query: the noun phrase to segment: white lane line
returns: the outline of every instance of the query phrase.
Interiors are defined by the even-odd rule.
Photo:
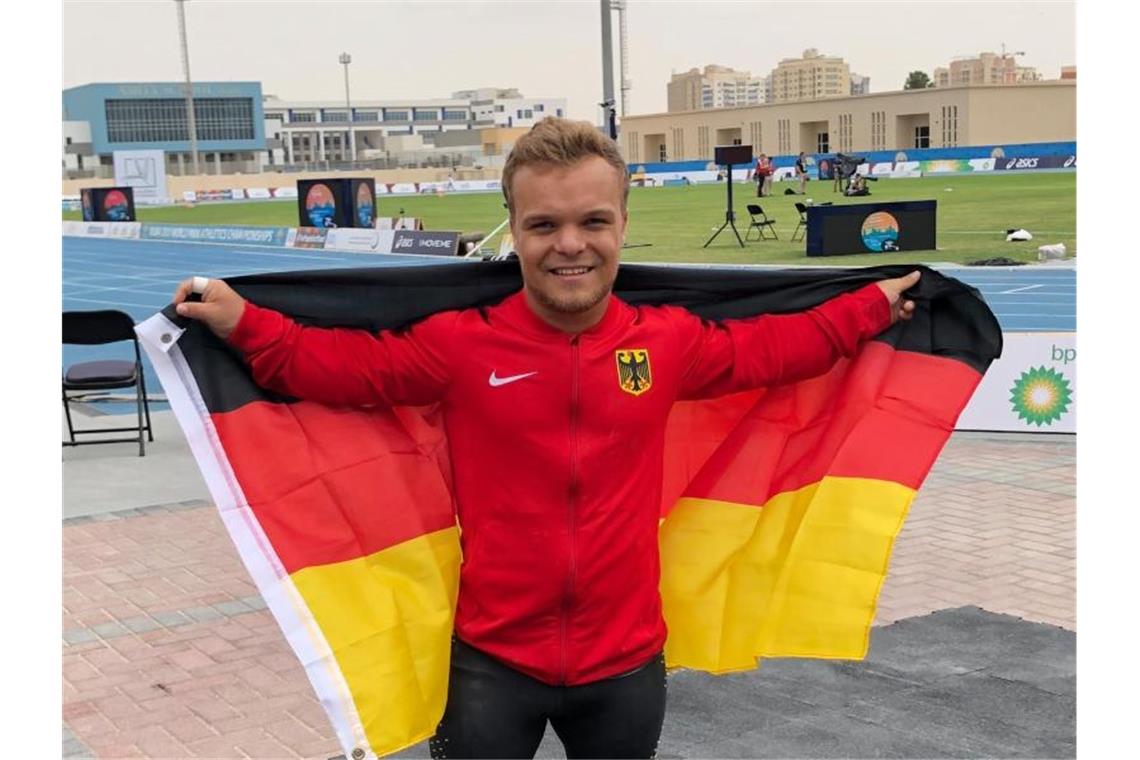
[[[1004,291],[1001,291],[997,294],[1001,295],[1005,295],[1022,292],[1033,289],[1038,288],[1043,286],[1040,284],[1032,284],[1034,285],[1029,285]]]

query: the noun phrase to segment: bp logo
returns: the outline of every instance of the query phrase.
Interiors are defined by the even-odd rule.
[[[1012,387],[1010,399],[1013,411],[1017,412],[1019,418],[1037,426],[1049,425],[1058,420],[1068,409],[1072,399],[1069,382],[1063,374],[1052,369],[1042,366],[1029,369],[1021,374]]]
[[[889,213],[880,211],[869,214],[863,222],[861,228],[861,237],[866,248],[873,252],[898,251],[899,225],[896,219]]]

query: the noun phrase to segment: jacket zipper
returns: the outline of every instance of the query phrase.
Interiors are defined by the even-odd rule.
[[[579,339],[577,335],[570,340],[571,356],[571,386],[569,440],[570,466],[567,519],[568,523],[569,556],[568,569],[563,599],[560,636],[561,652],[561,677],[560,681],[564,686],[567,682],[567,660],[568,636],[567,632],[570,612],[573,602],[576,568],[576,558],[575,535],[576,529],[575,514],[578,495],[578,445],[579,385]]]

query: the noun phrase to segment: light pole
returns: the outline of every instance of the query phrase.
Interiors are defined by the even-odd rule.
[[[185,27],[184,6],[185,0],[175,0],[177,4],[182,62],[185,84],[185,94],[189,137],[193,171],[194,175],[199,174],[199,156],[197,142],[196,123],[193,100],[193,91],[191,79],[187,40]]]
[[[351,56],[347,53],[342,53],[339,57],[339,61],[344,67],[345,79],[346,114],[348,122],[348,138],[349,158],[350,162],[355,162],[355,151],[352,114],[351,107],[349,89],[349,74],[348,67],[351,62]]]

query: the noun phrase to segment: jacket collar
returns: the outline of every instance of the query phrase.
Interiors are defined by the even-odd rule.
[[[519,290],[491,309],[490,315],[493,322],[501,322],[530,336],[544,340],[561,340],[568,341],[574,336],[549,324],[534,313],[527,301],[524,290]],[[611,293],[608,297],[607,308],[601,320],[593,326],[579,334],[581,339],[597,339],[609,334],[631,319],[629,313],[633,309]]]

